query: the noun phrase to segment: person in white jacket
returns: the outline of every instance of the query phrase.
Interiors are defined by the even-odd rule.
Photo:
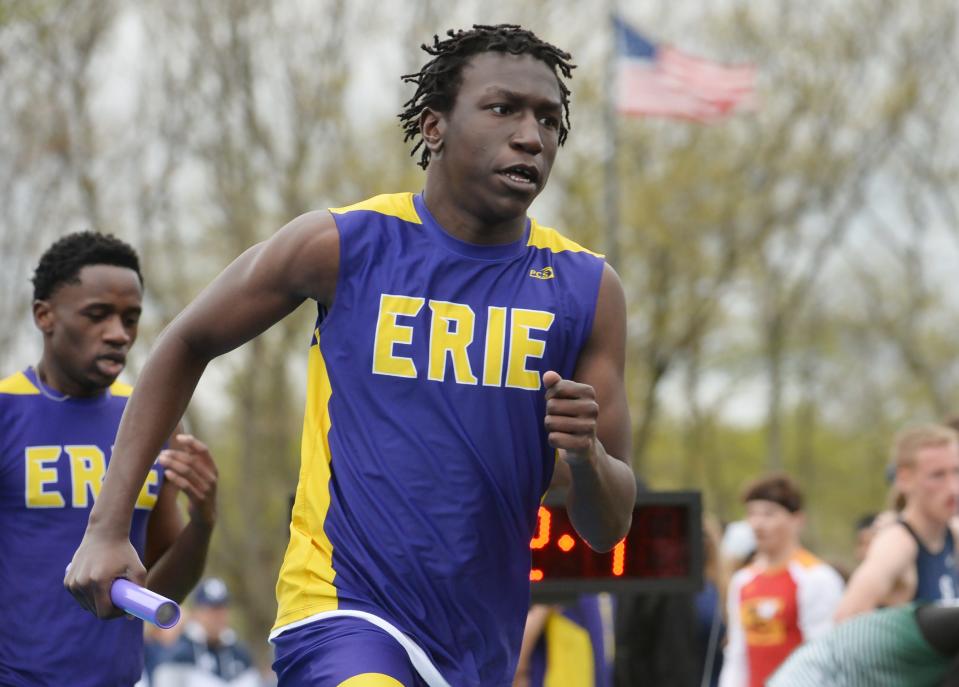
[[[801,491],[787,475],[774,474],[759,479],[747,488],[744,494],[748,522],[756,538],[756,556],[751,564],[739,570],[731,579],[727,597],[728,637],[719,687],[763,687],[767,679],[795,648],[829,630],[843,590],[842,578],[836,571],[801,546],[800,535],[804,519]]]

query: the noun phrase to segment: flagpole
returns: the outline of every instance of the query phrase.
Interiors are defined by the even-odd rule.
[[[616,104],[617,62],[617,33],[613,24],[613,17],[618,15],[618,0],[607,0],[607,53],[604,74],[605,83],[604,124],[606,131],[606,144],[604,154],[604,189],[603,196],[605,224],[604,236],[606,261],[619,271],[620,233],[620,197],[618,167],[618,151],[619,137]]]

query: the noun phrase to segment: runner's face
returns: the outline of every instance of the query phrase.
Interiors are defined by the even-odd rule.
[[[764,500],[751,500],[746,505],[746,518],[756,537],[756,548],[759,553],[767,555],[775,555],[797,543],[801,524],[801,516],[794,514],[778,503]]]
[[[939,446],[931,446],[920,449],[916,456],[916,462],[911,476],[907,477],[906,495],[909,503],[915,502],[924,513],[933,520],[946,523],[956,514],[959,503],[959,447],[954,442]]]
[[[142,303],[142,290],[137,273],[128,268],[109,265],[88,265],[79,270],[79,283],[68,283],[58,286],[47,300],[34,302],[35,321],[45,336],[44,354],[70,382],[86,391],[95,392],[106,388],[113,383],[125,366],[127,353],[136,339]]]
[[[207,637],[215,641],[219,641],[222,635],[230,626],[230,617],[229,607],[224,605],[218,606],[210,606],[203,605],[194,607],[191,617],[203,627]]]
[[[457,201],[482,218],[493,221],[525,214],[526,210],[545,185],[555,159],[563,110],[558,78],[545,63],[531,56],[489,52],[476,55],[463,67],[461,84],[451,111],[441,116],[443,131],[440,155],[449,180],[450,189]]]

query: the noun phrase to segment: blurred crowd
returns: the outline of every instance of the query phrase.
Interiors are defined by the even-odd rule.
[[[849,528],[849,564],[820,558],[802,544],[806,500],[800,484],[786,473],[760,475],[741,492],[745,518],[724,524],[708,513],[703,520],[704,586],[698,593],[647,594],[631,597],[585,596],[568,605],[532,606],[514,687],[560,686],[759,687],[765,685],[900,684],[890,666],[898,660],[914,679],[907,684],[953,685],[959,672],[951,665],[959,649],[941,649],[939,640],[915,621],[913,610],[935,603],[951,605],[959,585],[954,543],[959,533],[959,423],[908,427],[894,441],[886,475],[890,489],[889,500],[853,522],[836,525]],[[828,672],[828,648],[848,642],[853,626],[864,625],[856,634],[857,647],[883,653],[888,681],[864,674],[870,666],[860,667],[859,682],[845,682]],[[890,622],[878,609],[902,609],[906,630],[884,634],[875,628]],[[955,636],[958,613],[949,612],[949,628],[938,633]],[[902,659],[897,644],[918,653]],[[922,664],[926,673],[919,677],[909,660]],[[825,684],[809,677],[827,672]],[[852,666],[849,654],[836,660]]]
[[[214,576],[201,581],[191,597],[183,619],[172,628],[162,629],[150,624],[145,624],[145,648],[144,675],[136,687],[267,687],[276,683],[271,674],[264,674],[255,665],[250,652],[231,626],[230,594],[224,581]]]

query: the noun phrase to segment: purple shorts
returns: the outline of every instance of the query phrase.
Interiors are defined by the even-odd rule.
[[[288,630],[273,639],[275,654],[273,668],[278,677],[278,687],[427,687],[414,668],[405,649],[390,635],[366,620],[350,617],[332,617]]]

